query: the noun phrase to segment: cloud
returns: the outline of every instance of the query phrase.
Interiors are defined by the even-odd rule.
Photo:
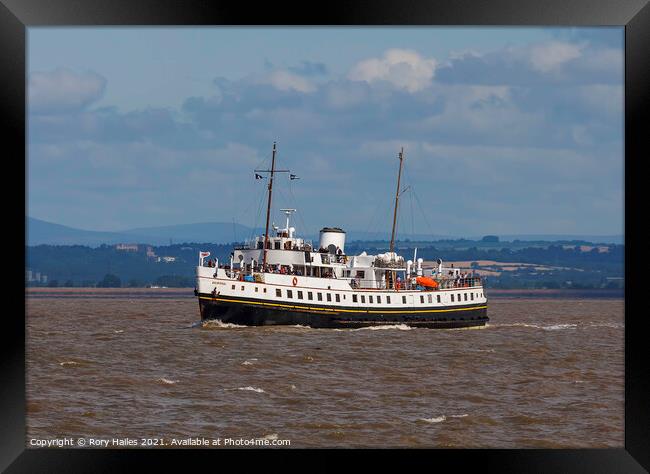
[[[581,53],[585,46],[584,44],[579,44],[556,41],[543,43],[532,46],[529,51],[530,55],[530,59],[533,69],[545,73],[558,71],[564,64],[581,56]]]
[[[361,61],[352,68],[348,75],[349,80],[370,82],[385,81],[398,88],[413,92],[421,90],[430,85],[435,73],[437,62],[434,58],[424,58],[418,53],[412,50],[396,49],[388,49],[381,58],[372,58]]]
[[[360,231],[394,187],[397,151],[405,145],[407,154],[406,175],[420,195],[454,196],[454,208],[436,207],[424,209],[441,233],[490,232],[482,226],[492,222],[511,233],[537,231],[514,227],[525,224],[551,230],[557,221],[574,222],[577,229],[600,221],[604,228],[618,221],[623,158],[622,137],[622,50],[582,40],[569,47],[558,39],[485,53],[465,52],[450,55],[444,63],[412,51],[390,49],[376,58],[363,59],[343,77],[325,77],[316,62],[283,69],[270,65],[239,79],[214,79],[215,93],[187,98],[180,110],[153,107],[125,113],[113,108],[90,108],[90,97],[81,106],[52,109],[46,114],[29,111],[30,208],[55,219],[57,206],[93,221],[97,209],[106,209],[114,199],[107,221],[150,219],[148,223],[202,221],[208,214],[215,220],[247,215],[235,208],[258,198],[250,171],[269,155],[272,142],[278,140],[280,164],[299,174],[301,181],[293,183],[296,201],[290,203],[287,185],[278,186],[278,206],[302,207],[307,226],[340,225]],[[214,195],[219,195],[219,209],[228,209],[229,215],[215,214]],[[129,213],[134,202],[149,215]],[[91,196],[93,211],[87,210],[83,196]],[[591,203],[598,203],[599,217]]]
[[[304,93],[309,93],[315,91],[316,87],[311,82],[299,75],[283,70],[276,70],[271,72],[268,78],[269,83],[279,90],[284,91],[293,90]]]
[[[469,84],[514,85],[526,87],[568,84],[583,84],[606,83],[621,85],[623,80],[623,53],[621,48],[605,47],[601,44],[592,44],[587,41],[576,43],[566,41],[553,40],[507,48],[482,54],[476,53],[453,54],[436,69],[436,82],[455,84]]]
[[[93,72],[77,73],[67,69],[59,68],[49,72],[34,72],[30,74],[28,88],[28,105],[31,112],[64,112],[80,110],[101,98],[104,92],[107,82],[105,78]]]

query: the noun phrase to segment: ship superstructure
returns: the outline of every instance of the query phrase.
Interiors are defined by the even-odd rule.
[[[269,177],[266,233],[234,248],[228,262],[207,259],[208,252],[200,252],[196,288],[202,320],[213,319],[241,325],[305,325],[315,327],[357,327],[392,324],[403,324],[436,328],[454,328],[486,325],[487,320],[487,300],[480,277],[459,268],[444,267],[442,261],[425,275],[422,258],[407,261],[394,251],[396,223],[403,153],[399,154],[400,164],[391,242],[388,252],[376,255],[367,254],[349,255],[345,252],[346,232],[339,227],[325,227],[321,229],[317,245],[298,236],[290,220],[295,209],[282,209],[286,219],[284,228],[273,226],[269,233],[269,223],[276,148],[274,143],[272,164]]]

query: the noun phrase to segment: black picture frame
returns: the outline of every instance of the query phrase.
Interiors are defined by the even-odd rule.
[[[5,308],[2,330],[5,338],[0,359],[0,427],[0,468],[10,472],[112,472],[145,468],[149,471],[179,458],[184,462],[222,462],[225,457],[237,457],[238,469],[246,469],[249,463],[260,460],[283,466],[295,458],[306,463],[305,451],[259,450],[143,450],[25,449],[25,320],[25,292],[21,277],[25,266],[25,214],[14,204],[16,192],[8,183],[24,181],[27,200],[26,163],[26,28],[32,26],[155,25],[355,25],[598,26],[617,25],[625,27],[625,214],[625,447],[621,449],[548,450],[544,449],[503,450],[365,450],[366,458],[384,466],[394,463],[396,467],[416,466],[461,470],[471,464],[480,469],[504,472],[646,472],[650,467],[650,421],[649,358],[644,327],[645,313],[642,307],[642,269],[647,251],[642,215],[634,212],[643,205],[644,183],[643,160],[649,156],[647,140],[650,104],[650,7],[647,0],[572,0],[512,0],[482,1],[476,0],[337,1],[318,4],[285,2],[250,3],[159,0],[0,0],[0,90],[2,94],[3,149],[16,151],[3,153],[5,217],[11,217],[14,238],[24,253],[11,251],[12,263],[4,265],[10,281],[5,283]],[[343,450],[317,450],[306,453],[318,458],[318,464],[303,464],[306,469],[332,470],[347,464],[359,451]]]

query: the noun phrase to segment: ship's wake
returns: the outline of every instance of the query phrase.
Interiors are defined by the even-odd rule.
[[[199,325],[204,329],[214,330],[227,329],[238,329],[247,328],[248,326],[243,325],[239,325],[231,323],[225,323],[220,320],[214,319],[212,320],[208,320],[200,322]]]

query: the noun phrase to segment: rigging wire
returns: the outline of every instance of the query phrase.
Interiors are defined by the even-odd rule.
[[[379,223],[382,214],[381,210],[385,211],[383,217],[387,219],[389,215],[387,211],[390,207],[390,197],[387,203],[386,201],[387,199],[385,194],[381,194],[385,199],[378,199],[374,202],[376,203],[374,211],[369,222],[366,227],[366,232],[369,238],[372,232],[376,230],[378,231]]]
[[[251,211],[255,202],[258,202],[258,210],[255,215],[255,219],[249,235],[249,240],[255,237],[255,229],[258,223],[261,203],[266,191],[266,186],[263,186],[260,192],[260,197],[253,200],[248,200],[248,205],[242,211],[241,208],[236,209],[235,215],[232,216],[233,226],[233,234],[235,241],[237,240],[236,227],[236,222],[241,224],[240,220],[241,216],[248,216],[249,211]],[[271,156],[271,153],[265,153],[254,169],[262,169],[268,162]],[[234,219],[237,215],[237,221]],[[247,194],[243,194],[245,197]]]
[[[297,199],[296,199],[292,189],[291,179],[289,179],[288,186],[289,192],[293,203],[296,204],[292,207],[296,210],[296,214],[302,227],[303,231],[303,235],[313,235],[308,231],[312,230],[307,227],[302,216],[303,213],[297,205]]]
[[[263,207],[264,199],[266,195],[266,186],[262,186],[259,194],[257,210],[255,217],[254,223],[250,230],[249,240],[251,240],[255,237],[260,220]]]
[[[415,234],[414,229],[414,219],[413,204],[413,200],[412,185],[409,185],[410,187],[408,194],[409,194],[410,209],[411,221],[411,239],[413,239]]]
[[[432,237],[434,234],[433,228],[430,224],[426,214],[424,210],[414,186],[411,183],[411,190],[412,192],[419,209],[422,214],[423,219]],[[406,172],[405,173],[406,175],[408,180],[411,181],[410,178]]]

